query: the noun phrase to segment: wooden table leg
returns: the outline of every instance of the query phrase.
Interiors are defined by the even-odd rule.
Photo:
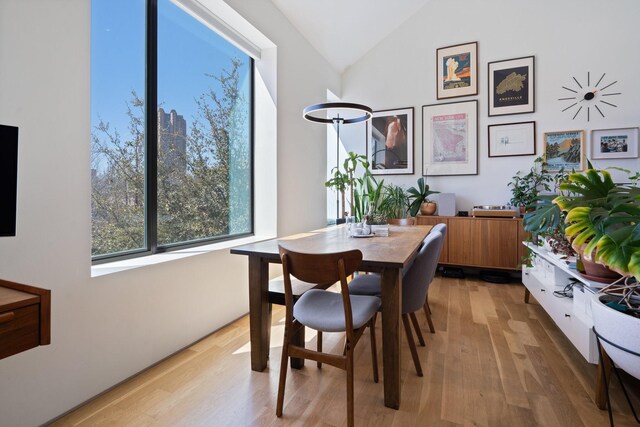
[[[255,371],[262,371],[266,368],[269,355],[271,322],[271,309],[268,299],[268,262],[264,261],[259,255],[249,255],[249,274],[250,332],[251,354],[251,369]]]
[[[292,344],[297,346],[304,347],[305,345],[305,327],[301,327],[292,335]],[[297,358],[291,357],[290,360],[290,364],[291,368],[296,369],[300,369],[304,367],[304,363],[305,359],[301,358]]]
[[[605,388],[607,387],[605,380],[602,373],[604,364],[604,369],[606,373],[606,380],[610,382],[611,376],[612,362],[604,349],[605,348],[601,348],[600,356],[601,355],[597,370],[597,375],[595,389],[595,402],[597,407],[602,410],[607,410],[606,392]]]
[[[401,300],[402,278],[399,269],[384,269],[381,276],[382,298],[382,325],[383,359],[384,402],[387,407],[394,409],[398,409],[400,405],[400,332],[399,328],[401,312]]]
[[[525,287],[524,300],[525,303],[528,304],[530,299],[530,294],[531,296],[529,289]]]

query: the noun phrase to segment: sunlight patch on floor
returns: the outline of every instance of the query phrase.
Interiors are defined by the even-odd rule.
[[[284,318],[282,318],[277,325],[272,326],[271,331],[270,348],[278,348],[282,346],[284,335]],[[246,353],[249,353],[251,350],[250,340],[243,345],[232,353],[234,355]],[[308,343],[314,339],[317,335],[317,331],[306,327],[305,334],[305,342]]]

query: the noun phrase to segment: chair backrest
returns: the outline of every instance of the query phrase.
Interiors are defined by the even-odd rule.
[[[443,236],[440,232],[432,230],[427,236],[412,265],[403,277],[402,313],[410,313],[422,308],[425,302],[429,286],[434,277],[440,255],[442,248]]]
[[[444,223],[439,223],[432,227],[432,232],[439,232],[442,234],[443,238],[443,240],[446,236],[447,230],[447,225]]]
[[[344,272],[345,276],[349,276],[359,268],[362,260],[362,253],[358,249],[343,252],[329,253],[303,253],[290,250],[280,244],[279,252],[282,259],[286,254],[289,258],[288,273],[305,282],[321,284],[332,283],[340,280],[341,273],[339,267],[339,261],[342,260],[344,267]]]
[[[286,248],[279,244],[279,251],[283,267],[286,313],[287,318],[292,318],[293,296],[291,275],[302,281],[326,285],[340,281],[342,298],[344,307],[346,331],[350,335],[353,331],[351,303],[347,281],[347,277],[357,271],[362,261],[362,252],[356,249],[342,252],[328,253],[306,253],[296,252]]]

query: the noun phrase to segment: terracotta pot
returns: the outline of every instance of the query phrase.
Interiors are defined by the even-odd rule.
[[[425,216],[432,215],[435,213],[437,207],[436,203],[432,202],[426,202],[422,204],[420,208],[420,213]]]
[[[618,273],[601,264],[596,263],[592,261],[582,258],[582,262],[584,267],[585,273],[579,273],[585,277],[585,278],[602,283],[612,283],[621,278],[622,276]]]

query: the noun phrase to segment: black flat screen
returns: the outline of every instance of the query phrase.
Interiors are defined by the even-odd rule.
[[[17,182],[18,152],[18,127],[0,125],[0,236],[16,236]]]

